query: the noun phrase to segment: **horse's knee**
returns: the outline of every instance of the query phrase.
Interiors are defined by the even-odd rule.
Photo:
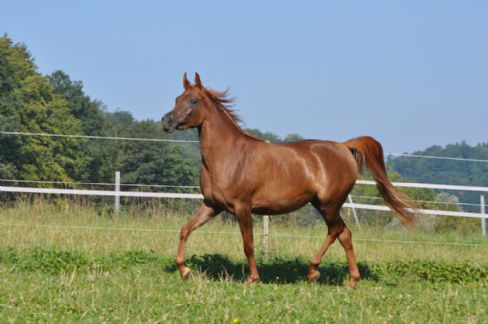
[[[339,233],[339,238],[341,241],[345,241],[353,239],[352,238],[352,234],[348,227],[344,227],[340,234]]]
[[[327,216],[325,216],[326,223],[328,228],[328,235],[332,236],[333,237],[338,237],[343,231],[346,226],[345,224],[339,216],[335,217],[329,217],[329,215],[335,215],[333,214],[327,214]]]
[[[343,247],[347,249],[351,249],[352,247],[352,234],[350,230],[346,227],[344,227],[342,231],[339,235],[338,238]]]
[[[245,244],[244,247],[244,252],[246,256],[248,256],[253,255],[254,251],[254,246],[251,244]]]
[[[182,228],[180,232],[179,239],[180,237],[180,241],[186,241],[188,237],[189,233],[189,230],[186,226]]]

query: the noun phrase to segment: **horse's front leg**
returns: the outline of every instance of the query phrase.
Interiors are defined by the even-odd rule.
[[[254,255],[254,250],[252,222],[252,213],[250,208],[246,206],[241,207],[236,209],[236,214],[239,224],[243,240],[244,251],[246,256],[248,260],[249,266],[250,271],[247,279],[247,283],[252,284],[259,281],[259,276]]]
[[[188,238],[191,233],[197,228],[201,226],[207,222],[212,218],[217,215],[220,211],[206,205],[203,201],[197,210],[190,219],[183,227],[180,232],[180,237],[177,255],[176,260],[176,264],[179,270],[181,277],[185,279],[189,277],[190,273],[190,269],[185,266],[185,245]]]

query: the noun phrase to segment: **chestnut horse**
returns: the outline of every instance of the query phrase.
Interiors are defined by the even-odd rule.
[[[351,233],[340,216],[340,209],[354,185],[359,173],[365,165],[375,179],[379,190],[387,204],[404,225],[413,225],[413,216],[409,210],[412,206],[408,199],[393,186],[387,177],[381,144],[370,137],[359,137],[343,143],[329,141],[309,140],[283,144],[270,144],[254,137],[242,130],[238,124],[239,119],[228,107],[231,100],[223,93],[204,87],[197,72],[194,86],[189,82],[185,74],[183,78],[184,92],[176,98],[175,108],[162,118],[163,129],[167,132],[197,127],[201,146],[202,164],[200,176],[200,187],[204,198],[202,204],[181,230],[176,264],[182,277],[187,278],[191,271],[185,264],[184,251],[186,242],[191,232],[204,224],[224,210],[234,214],[238,221],[249,266],[248,284],[259,280],[254,254],[252,213],[269,215],[287,213],[298,209],[310,202],[323,217],[328,227],[326,240],[310,262],[307,275],[310,283],[316,282],[320,275],[318,267],[329,246],[338,238],[345,251],[349,272],[348,287],[354,287],[360,276],[353,249]]]

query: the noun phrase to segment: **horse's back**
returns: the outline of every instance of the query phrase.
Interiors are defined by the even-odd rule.
[[[344,185],[348,186],[350,182],[354,182],[357,177],[358,170],[357,163],[348,147],[342,143],[333,141],[308,140],[283,144],[302,151],[304,156],[308,156],[315,161],[315,173],[320,175],[319,177],[315,177],[316,180],[322,188],[325,186],[330,186],[334,184],[341,185],[344,181]]]
[[[354,177],[357,175],[357,164],[351,152],[347,146],[340,142],[315,140],[302,140],[304,141],[290,142],[291,143],[278,144],[277,147],[281,146],[293,149],[298,152],[303,157],[311,158],[312,157],[322,166],[326,167],[333,173],[344,175],[344,173],[354,173]]]
[[[348,148],[342,143],[330,141],[307,140],[297,142],[278,144],[267,144],[254,151],[254,164],[251,177],[257,186],[253,198],[254,204],[259,212],[259,206],[266,206],[266,212],[290,211],[300,207],[308,202],[317,198],[325,200],[341,200],[351,189],[357,175],[357,165]]]

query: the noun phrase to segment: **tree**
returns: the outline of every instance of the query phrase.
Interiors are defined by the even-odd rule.
[[[399,157],[389,157],[388,164],[394,170],[403,175],[407,180],[417,182],[447,184],[488,186],[488,163],[483,162],[425,158],[403,156]],[[413,155],[420,155],[459,158],[467,158],[484,160],[488,160],[488,144],[482,143],[475,146],[470,146],[463,142],[461,143],[451,144],[444,147],[436,145],[430,147],[423,151],[414,152]],[[453,192],[462,202],[473,203],[479,203],[479,194],[475,192]],[[475,211],[466,206],[464,210],[471,211]]]
[[[198,165],[188,155],[184,155],[184,147],[191,144],[165,143],[157,142],[124,141],[118,144],[118,153],[117,164],[122,173],[122,181],[128,183],[158,184],[177,185],[194,185],[198,183],[197,175],[198,173]],[[125,130],[132,137],[140,137],[159,138],[166,136],[162,131],[160,125],[148,120],[134,123]]]
[[[283,142],[293,142],[300,141],[304,139],[301,135],[294,133],[286,135],[284,139],[283,138]]]
[[[282,142],[278,135],[275,134],[270,132],[263,132],[258,129],[252,129],[246,128],[245,131],[256,137],[266,141],[268,141],[272,143],[278,143]]]
[[[103,103],[98,100],[93,100],[83,91],[83,85],[81,81],[72,81],[68,75],[62,71],[59,70],[46,77],[50,83],[54,91],[67,101],[71,114],[80,121],[83,134],[90,135],[103,135],[105,127],[104,108]]]
[[[4,35],[0,40],[0,69],[2,77],[0,83],[0,128],[5,131],[59,133],[66,132],[79,133],[81,126],[78,120],[71,114],[65,99],[55,93],[52,87],[45,77],[39,73],[26,47],[21,44],[14,44],[8,36]],[[0,171],[4,176],[33,180],[56,180],[69,181],[77,169],[83,166],[85,160],[77,154],[80,145],[77,139],[56,139],[48,137],[28,137],[3,135],[0,147],[0,160],[2,164]]]

